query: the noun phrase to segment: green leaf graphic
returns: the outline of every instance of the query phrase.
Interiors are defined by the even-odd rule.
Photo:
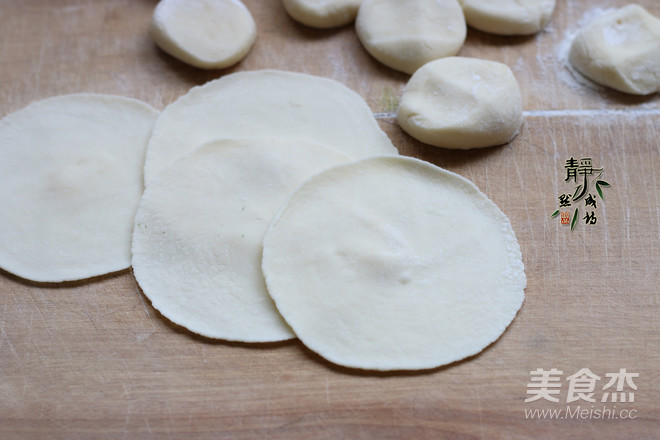
[[[576,189],[572,197],[572,198],[575,202],[575,199],[578,194],[582,188],[582,185],[578,185],[576,188]]]
[[[550,217],[550,218],[554,218],[558,216],[560,211],[559,210],[555,210],[557,211],[554,211]]]
[[[571,224],[571,228],[570,226],[571,231],[574,229],[577,223],[578,219],[579,210],[577,207],[575,210]]]
[[[602,180],[598,180],[595,184],[596,189],[601,199],[604,200],[604,195],[602,190],[601,187],[607,187],[612,186],[607,182]]]

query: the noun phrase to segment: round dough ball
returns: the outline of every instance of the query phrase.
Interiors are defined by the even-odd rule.
[[[427,62],[440,58],[455,55],[461,48],[466,38],[466,25],[462,10],[457,0],[364,0],[359,10],[356,22],[357,34],[365,49],[376,59],[391,68],[411,74]]]
[[[245,57],[255,42],[257,34],[255,23],[248,9],[238,0],[161,0],[154,11],[151,27],[151,34],[157,45],[164,51],[183,62],[199,68],[210,69],[226,68],[237,63]]]
[[[294,338],[293,334],[276,310],[266,290],[261,270],[262,238],[276,210],[306,178],[323,169],[347,161],[343,155],[317,144],[295,140],[240,140],[218,140],[202,146],[159,173],[145,190],[135,221],[133,244],[133,266],[136,279],[153,306],[170,320],[194,332],[208,337],[247,342],[270,342]]]
[[[461,4],[468,25],[482,31],[494,34],[505,35],[526,35],[538,33],[549,22],[555,7],[555,0],[458,0]]]
[[[502,63],[465,57],[450,57],[431,62],[419,69],[410,79],[403,93],[398,110],[397,119],[400,126],[413,137],[427,144],[445,148],[466,149],[493,146],[509,142],[518,132],[523,122],[522,103],[520,88],[510,68]]]
[[[463,359],[479,352],[498,338],[514,318],[523,301],[526,282],[520,249],[508,219],[491,201],[466,179],[420,160],[402,157],[374,157],[332,168],[310,178],[295,192],[273,220],[264,238],[262,267],[269,292],[281,314],[304,344],[328,360],[347,367],[380,370],[428,369]]]
[[[330,28],[342,26],[350,23],[354,21],[359,7],[362,0],[283,0],[283,4],[287,13],[295,20],[305,25],[317,28]]]
[[[660,91],[660,20],[638,5],[629,5],[623,8],[602,15],[576,36],[570,48],[569,59],[572,65],[584,76],[599,84],[627,93],[639,95],[647,95]]]
[[[297,73],[272,70],[233,73],[193,89],[163,110],[157,121],[149,144],[145,166],[145,180],[147,184],[156,172],[202,144],[218,138],[294,138],[317,142],[335,149],[354,159],[380,154],[397,154],[397,150],[386,135],[379,127],[370,109],[360,96],[339,82],[325,78]]]
[[[77,94],[56,97],[38,101],[0,120],[0,231],[0,268],[26,279],[41,282],[59,282],[85,279],[129,268],[131,259],[130,246],[133,220],[143,188],[144,154],[157,112],[145,103],[125,97],[89,94]]]

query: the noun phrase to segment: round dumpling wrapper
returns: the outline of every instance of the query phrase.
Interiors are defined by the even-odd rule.
[[[138,283],[155,308],[171,321],[203,336],[242,342],[271,342],[295,337],[276,310],[266,290],[261,270],[262,239],[270,220],[283,202],[306,178],[323,169],[347,161],[343,155],[320,145],[298,140],[245,139],[241,140],[217,140],[202,146],[157,174],[145,191],[136,216],[133,243],[133,269]]]
[[[130,248],[133,220],[143,188],[143,168],[145,151],[157,112],[145,103],[133,99],[115,96],[88,94],[77,94],[54,97],[35,102],[0,120],[0,175],[2,179],[0,196],[0,267],[23,278],[40,282],[60,282],[84,279],[129,268],[131,259]]]
[[[374,157],[332,168],[311,178],[297,190],[273,220],[264,239],[262,268],[269,292],[281,314],[304,344],[331,362],[348,367],[378,370],[411,370],[431,368],[463,359],[479,352],[498,338],[513,319],[522,304],[526,282],[520,249],[507,217],[468,180],[420,160],[401,157]]]
[[[397,154],[397,150],[386,135],[379,127],[370,109],[360,96],[339,82],[330,79],[297,73],[271,70],[234,73],[195,88],[164,109],[157,121],[149,144],[145,168],[145,180],[148,185],[152,176],[158,171],[203,143],[219,138],[295,138],[320,143],[341,152],[354,160],[374,155]]]

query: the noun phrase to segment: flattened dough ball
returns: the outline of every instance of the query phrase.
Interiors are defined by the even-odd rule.
[[[641,95],[647,95],[660,91],[660,20],[638,5],[629,5],[623,8],[607,13],[598,18],[576,36],[570,48],[569,57],[570,62],[581,74],[595,82],[626,93]]]
[[[526,35],[538,33],[549,22],[555,7],[555,0],[458,0],[462,7],[468,25],[485,32],[502,35]]]
[[[526,280],[519,247],[507,217],[470,182],[461,177],[420,160],[402,157],[374,157],[332,168],[311,178],[298,189],[274,219],[265,235],[262,266],[268,289],[282,315],[303,343],[326,359],[343,366],[377,370],[411,370],[432,368],[476,354],[498,338],[513,319],[523,302]]]
[[[359,7],[362,0],[283,0],[283,4],[287,13],[295,20],[305,25],[317,28],[330,28],[342,26],[350,23],[354,21]]]
[[[38,101],[0,120],[0,267],[23,278],[40,282],[60,282],[84,279],[129,268],[131,259],[130,246],[133,220],[142,191],[144,155],[157,112],[146,104],[133,99],[105,95],[80,94],[61,96]]]
[[[358,37],[367,51],[380,62],[394,69],[411,74],[427,62],[440,58],[455,55],[461,48],[466,38],[466,25],[464,15],[457,0],[364,0],[358,12],[356,23]]]
[[[170,320],[194,332],[208,337],[247,342],[266,342],[290,339],[295,336],[279,315],[266,291],[261,269],[261,246],[264,233],[275,212],[297,186],[313,173],[348,160],[343,155],[322,146],[304,141],[263,140],[218,140],[205,145],[160,172],[146,189],[138,210],[133,241],[133,266],[136,279],[153,306]]]
[[[518,132],[523,121],[521,92],[518,84],[510,68],[502,63],[466,57],[450,57],[431,62],[419,69],[410,79],[403,93],[398,110],[397,119],[400,126],[413,137],[427,144],[445,148],[466,149],[493,146],[509,142]]]
[[[177,59],[193,66],[206,69],[217,69],[229,67],[237,63],[245,57],[255,42],[257,34],[256,25],[249,11],[240,0],[161,0],[155,8],[151,25],[151,36],[160,48]]]
[[[370,109],[360,96],[340,83],[330,79],[297,73],[272,70],[233,73],[193,89],[163,110],[157,121],[149,144],[145,169],[145,180],[147,184],[155,173],[176,159],[185,155],[197,146],[217,138],[298,138],[327,145],[354,159],[380,154],[397,154],[397,150],[386,135],[379,127]]]

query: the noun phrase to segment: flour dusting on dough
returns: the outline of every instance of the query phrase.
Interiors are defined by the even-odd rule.
[[[606,87],[599,85],[585,77],[574,68],[569,60],[569,54],[572,43],[580,31],[601,16],[615,9],[610,9],[595,8],[585,12],[573,29],[567,29],[564,34],[564,38],[559,44],[557,48],[557,57],[560,66],[559,77],[563,83],[569,86],[573,91],[584,93],[584,87],[600,92],[608,90]]]

